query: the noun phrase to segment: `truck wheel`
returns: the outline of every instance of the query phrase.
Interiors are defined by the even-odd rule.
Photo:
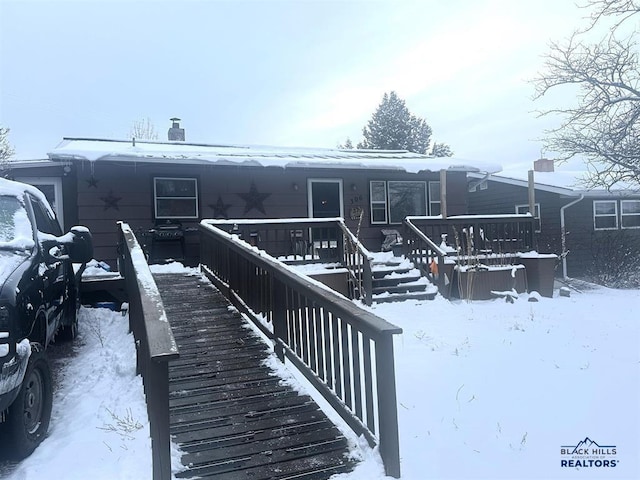
[[[41,344],[34,343],[25,374],[18,396],[8,409],[6,420],[6,432],[11,440],[10,444],[12,449],[11,456],[16,459],[22,459],[30,455],[43,440],[47,432],[51,416],[53,395],[51,374],[49,364]]]

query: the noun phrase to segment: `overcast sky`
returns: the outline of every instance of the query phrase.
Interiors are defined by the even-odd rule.
[[[435,141],[448,143],[459,158],[508,164],[539,158],[542,145],[539,139],[549,121],[537,119],[533,111],[543,105],[532,102],[533,86],[528,82],[539,70],[550,39],[562,40],[579,24],[584,12],[575,7],[573,0],[273,1],[68,1],[0,0],[0,125],[11,128],[10,138],[19,159],[42,158],[65,137],[127,138],[132,122],[149,117],[163,141],[172,116],[181,117],[188,142],[333,147],[350,137],[355,144],[362,138],[361,131],[387,91],[395,90],[413,114],[425,118],[432,127]]]

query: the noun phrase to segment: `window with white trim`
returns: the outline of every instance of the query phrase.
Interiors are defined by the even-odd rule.
[[[405,217],[411,215],[422,216],[426,215],[426,183],[421,181],[387,181],[389,215],[389,224],[401,224]]]
[[[613,200],[597,200],[593,202],[594,228],[596,230],[610,230],[618,228],[618,222],[617,201]]]
[[[370,181],[370,200],[371,222],[373,224],[387,224],[387,200],[386,181]]]
[[[428,183],[429,191],[429,215],[434,216],[441,215],[441,198],[440,181],[431,181]]]
[[[406,216],[412,215],[421,216],[426,215],[427,209],[427,199],[426,182],[422,181],[370,181],[370,197],[371,219],[371,224],[400,224]]]
[[[196,178],[154,177],[154,197],[155,219],[197,219],[199,216],[198,203],[198,187]]]
[[[625,229],[628,228],[640,228],[640,200],[621,200],[621,228]]]
[[[536,234],[541,232],[541,230],[540,203],[536,203],[534,208],[535,230]],[[528,204],[515,205],[515,214],[526,214],[530,212]]]

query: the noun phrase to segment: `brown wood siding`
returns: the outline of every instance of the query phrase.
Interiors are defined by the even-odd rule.
[[[588,197],[565,210],[566,247],[568,251],[567,258],[567,275],[571,277],[583,277],[599,262],[598,258],[603,255],[603,248],[608,245],[612,248],[630,248],[638,250],[640,242],[640,229],[619,229],[615,231],[595,231],[593,224],[593,200],[621,200],[611,196],[598,198]],[[515,205],[528,204],[528,188],[519,186],[490,181],[486,190],[478,190],[469,194],[469,212],[473,214],[494,214],[515,213]],[[540,203],[541,232],[538,236],[538,252],[562,254],[561,218],[560,214],[561,208],[579,197],[569,197],[545,191],[536,190],[536,203]],[[629,199],[639,197],[623,197]],[[558,274],[562,269],[558,267]]]
[[[386,180],[439,181],[439,173],[425,172],[417,174],[389,171],[309,168],[283,169],[277,168],[194,165],[182,166],[141,163],[134,166],[98,161],[93,168],[78,166],[76,171],[77,187],[78,221],[92,230],[96,247],[96,257],[115,266],[115,242],[116,222],[123,221],[129,223],[143,243],[141,235],[154,227],[153,208],[153,177],[185,177],[198,179],[200,218],[214,218],[215,206],[219,198],[226,207],[227,218],[306,218],[308,214],[308,179],[341,179],[343,184],[344,215],[347,226],[356,233],[359,221],[350,219],[350,208],[361,207],[364,212],[359,237],[370,250],[378,251],[382,242],[381,230],[389,225],[370,225],[369,182],[373,180]],[[456,214],[466,213],[466,175],[462,172],[450,172],[448,180],[449,198],[449,209]],[[264,213],[255,208],[245,212],[247,203],[240,195],[249,193],[253,183],[259,194],[269,194],[262,202]],[[187,263],[197,263],[199,251],[197,233],[186,233]],[[200,220],[186,220],[182,222],[184,228],[195,228]],[[119,199],[111,206],[104,200],[110,195]],[[89,181],[92,176],[98,183],[93,187]]]

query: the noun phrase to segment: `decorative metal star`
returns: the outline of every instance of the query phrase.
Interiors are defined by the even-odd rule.
[[[89,188],[94,187],[92,188],[97,188],[98,180],[93,175],[88,179],[86,180],[88,187]]]
[[[246,203],[244,212],[245,214],[254,209],[259,211],[264,214],[266,214],[263,204],[264,200],[272,194],[268,193],[259,193],[256,186],[254,182],[251,183],[250,191],[247,193],[242,193],[238,194]]]
[[[100,197],[100,198],[104,203],[105,201],[104,209],[105,211],[111,208],[113,208],[118,211],[119,211],[118,201],[122,199],[121,197],[116,197],[114,196],[112,191],[110,191],[108,195],[105,197]]]
[[[209,204],[209,207],[214,210],[214,218],[223,218],[227,219],[229,218],[228,214],[228,210],[231,206],[231,204],[225,204],[222,199],[219,194],[216,204]]]

